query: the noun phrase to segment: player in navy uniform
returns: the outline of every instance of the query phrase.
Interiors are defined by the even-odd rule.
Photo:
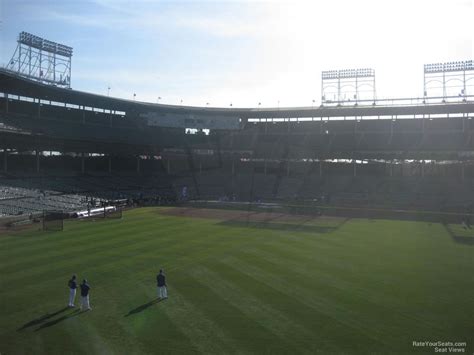
[[[166,279],[162,269],[160,269],[159,273],[156,278],[157,280],[158,294],[158,298],[161,299],[168,298],[167,296]]]
[[[74,303],[76,294],[77,284],[76,279],[76,275],[73,275],[71,279],[68,282],[68,286],[70,291],[69,294],[69,300],[68,307],[74,307]]]
[[[89,293],[90,287],[85,278],[80,286],[81,290],[81,311],[84,310],[91,310],[92,308],[90,307],[89,300]]]

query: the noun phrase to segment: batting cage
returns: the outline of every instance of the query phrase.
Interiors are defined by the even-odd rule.
[[[43,219],[42,227],[43,231],[62,231],[64,227],[64,216],[63,211],[50,211],[47,210],[43,211],[43,216],[42,221]]]

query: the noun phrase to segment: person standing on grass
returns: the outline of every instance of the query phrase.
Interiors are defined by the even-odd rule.
[[[166,279],[162,269],[160,269],[159,273],[156,278],[157,280],[158,294],[158,298],[160,299],[164,299],[168,298],[167,295],[166,283]]]
[[[81,311],[86,310],[92,310],[89,303],[89,293],[90,287],[85,278],[80,286],[81,290],[81,296],[82,300],[81,301]]]
[[[77,284],[76,279],[76,275],[72,275],[72,277],[68,282],[69,292],[69,300],[68,307],[74,307],[74,303],[76,294]]]

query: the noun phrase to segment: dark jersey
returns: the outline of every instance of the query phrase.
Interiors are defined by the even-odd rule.
[[[77,288],[77,284],[75,280],[71,279],[70,281],[69,279],[68,285],[70,289],[75,289]]]
[[[82,284],[80,285],[81,291],[81,296],[86,297],[88,295],[90,288],[90,286],[86,283],[87,284]]]
[[[166,286],[165,276],[162,274],[158,274],[157,277],[157,286],[159,287]]]

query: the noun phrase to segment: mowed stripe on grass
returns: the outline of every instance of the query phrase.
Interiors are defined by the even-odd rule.
[[[123,220],[66,222],[64,232],[50,233],[32,231],[13,236],[0,236],[1,313],[0,326],[0,354],[38,354],[88,353],[92,354],[215,353],[418,353],[433,350],[412,348],[412,341],[431,339],[468,342],[467,352],[473,347],[474,246],[455,244],[441,225],[412,222],[353,220],[328,233],[311,232],[307,230],[246,227],[242,224],[230,225],[219,220],[182,217],[161,214],[159,208],[143,208],[125,212]],[[91,300],[93,312],[84,313],[62,309],[67,299],[66,283],[72,273],[87,277],[92,285]],[[155,303],[156,293],[154,277],[159,267],[164,267],[168,277],[170,299]]]

